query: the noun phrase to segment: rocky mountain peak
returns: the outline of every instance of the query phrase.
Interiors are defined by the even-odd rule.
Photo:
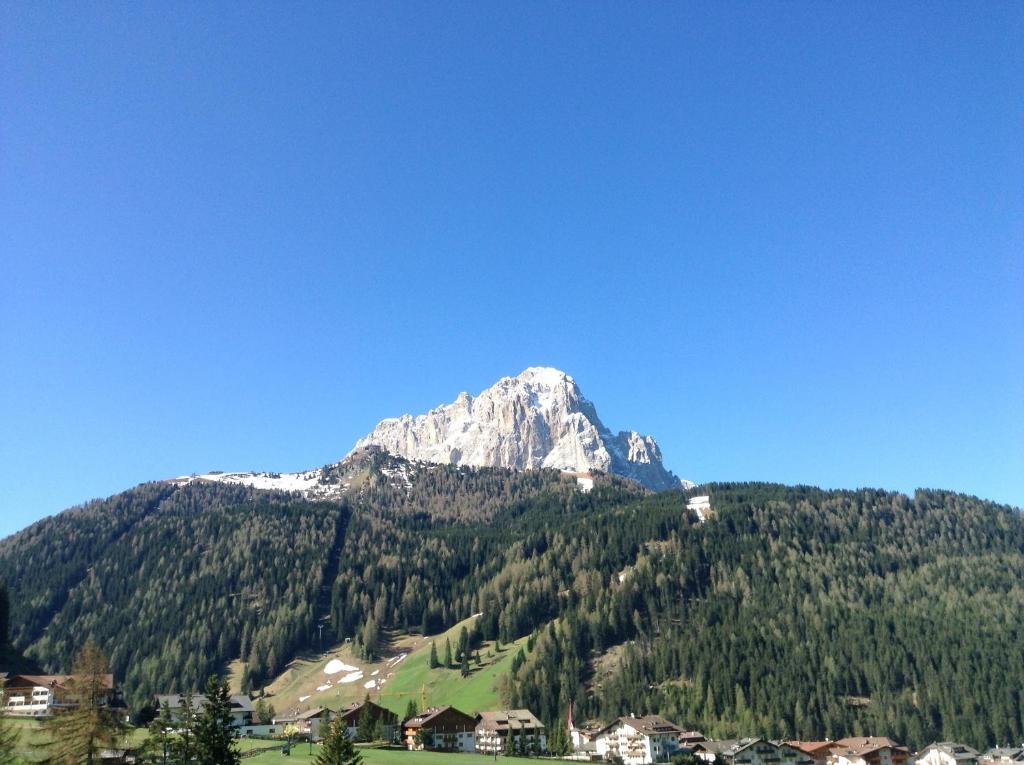
[[[451,404],[439,406],[424,414],[385,419],[356,444],[356,449],[374,445],[412,460],[478,466],[498,466],[518,469],[551,468],[573,472],[599,470],[631,478],[656,491],[686,485],[662,465],[660,450],[653,438],[631,431],[612,434],[599,419],[594,405],[582,395],[574,379],[560,370],[548,367],[530,367],[514,377],[504,377],[475,397],[463,391]]]

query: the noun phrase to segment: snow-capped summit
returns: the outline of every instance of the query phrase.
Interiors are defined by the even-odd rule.
[[[653,438],[633,432],[611,433],[598,418],[594,405],[583,396],[572,377],[557,369],[546,367],[530,367],[515,377],[505,377],[475,397],[463,392],[451,403],[417,416],[408,415],[382,420],[373,431],[356,443],[356,449],[373,445],[412,460],[475,466],[496,466],[523,469],[544,467],[583,473],[595,469],[628,477],[656,491],[688,485],[663,467],[659,448]]]

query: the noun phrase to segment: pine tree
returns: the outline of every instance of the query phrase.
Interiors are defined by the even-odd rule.
[[[9,622],[10,606],[8,589],[5,582],[0,582],[0,653],[9,641]]]
[[[446,636],[445,647],[445,655],[444,666],[449,669],[453,668],[452,655],[451,645],[449,640]]]
[[[227,681],[221,681],[217,676],[211,676],[207,682],[205,689],[206,702],[200,711],[195,724],[195,742],[199,765],[240,765],[240,755],[237,747],[233,725],[229,687]]]
[[[439,663],[437,654],[436,645],[432,641],[429,661],[429,665],[431,669],[435,669],[439,667]]]
[[[461,664],[460,669],[462,677],[466,677],[470,674],[469,663],[469,656],[468,651],[463,651],[461,659]]]
[[[48,746],[50,757],[54,762],[75,765],[82,763],[89,765],[98,762],[100,751],[112,746],[125,729],[117,713],[109,707],[109,701],[111,693],[109,666],[106,658],[96,644],[90,640],[77,656],[73,666],[73,675],[67,683],[67,693],[78,700],[77,706],[65,710],[48,719],[43,725],[50,738]]]
[[[151,755],[153,761],[166,765],[170,761],[175,735],[176,722],[167,701],[163,701],[156,716],[149,724],[148,729],[149,735],[146,741],[147,753]]]
[[[417,716],[419,712],[418,705],[415,699],[410,699],[407,704],[403,721],[408,720],[412,718]]]
[[[195,735],[196,719],[196,712],[192,694],[188,693],[182,696],[181,704],[174,724],[177,734],[171,745],[171,750],[174,762],[191,763],[195,757],[196,751]]]
[[[369,693],[367,693],[363,703],[363,707],[357,720],[356,733],[357,741],[366,742],[373,740],[373,736],[374,720],[370,703]]]
[[[359,765],[362,761],[361,755],[356,751],[352,741],[348,738],[346,721],[339,716],[334,719],[327,727],[323,742],[314,761],[314,765]]]
[[[18,729],[11,724],[7,717],[0,715],[0,762],[7,763],[16,763],[18,760],[16,753],[19,737]],[[6,705],[6,696],[2,681],[0,681],[0,706]]]

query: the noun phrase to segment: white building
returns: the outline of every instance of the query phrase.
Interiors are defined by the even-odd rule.
[[[920,765],[978,765],[979,754],[975,749],[963,744],[952,742],[940,742],[931,744],[920,752],[916,760]]]
[[[74,677],[69,675],[30,675],[17,674],[4,677],[5,682],[3,713],[10,715],[46,717],[64,709],[78,707],[78,700],[73,693]],[[114,699],[114,689],[113,676],[108,674],[101,677],[101,684],[106,692],[102,705],[109,705]]]
[[[488,754],[500,753],[513,754],[521,752],[535,754],[544,753],[547,749],[545,726],[533,713],[525,709],[485,711],[478,714],[475,732],[475,748],[477,752]]]
[[[230,706],[233,726],[240,728],[252,725],[253,707],[250,698],[246,695],[230,695]],[[154,696],[158,709],[166,702],[172,714],[178,720],[181,715],[185,697],[180,694],[164,694]],[[208,702],[204,694],[194,694],[190,696],[194,715]]]
[[[988,750],[978,758],[980,765],[1024,765],[1024,747],[997,747]]]
[[[832,747],[832,753],[827,761],[828,765],[907,765],[909,756],[907,748],[886,737],[850,737],[837,740]]]
[[[642,717],[620,717],[598,732],[594,738],[596,753],[604,760],[616,755],[627,765],[641,765],[666,761],[680,749],[679,740],[682,729],[657,715],[649,715]]]

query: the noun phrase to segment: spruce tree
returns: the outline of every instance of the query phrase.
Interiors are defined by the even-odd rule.
[[[168,702],[164,701],[161,705],[157,715],[148,725],[148,731],[149,735],[146,741],[146,748],[153,761],[166,765],[171,761],[175,736],[174,732],[177,724],[171,711]]]
[[[452,655],[451,645],[449,640],[446,636],[445,647],[445,655],[444,666],[449,669],[453,668]]]
[[[236,742],[232,716],[229,687],[227,681],[221,681],[217,676],[211,676],[207,682],[205,689],[206,702],[198,714],[195,726],[195,744],[199,765],[240,765],[240,756]]]
[[[195,758],[196,747],[195,742],[196,712],[192,694],[183,694],[180,707],[175,722],[175,727],[177,734],[171,745],[171,749],[174,762],[189,763]]]
[[[374,720],[370,703],[369,693],[367,693],[363,703],[363,707],[357,720],[356,739],[361,742],[367,742],[373,740],[374,724]]]
[[[439,663],[437,654],[436,645],[432,641],[429,662],[430,669],[434,669],[439,667]]]
[[[418,705],[415,699],[410,699],[407,704],[403,721],[408,720],[412,718],[417,716],[419,712]]]
[[[334,719],[327,727],[323,742],[314,761],[314,765],[357,765],[362,762],[362,757],[355,749],[352,741],[348,738],[345,720],[339,716]]]
[[[2,649],[9,643],[9,617],[10,609],[9,594],[7,586],[5,582],[0,582],[0,654],[2,654]]]
[[[18,729],[13,726],[7,717],[0,715],[0,762],[7,763],[16,763],[18,760],[16,753],[19,737]],[[0,706],[6,705],[6,696],[2,681],[0,681]]]

